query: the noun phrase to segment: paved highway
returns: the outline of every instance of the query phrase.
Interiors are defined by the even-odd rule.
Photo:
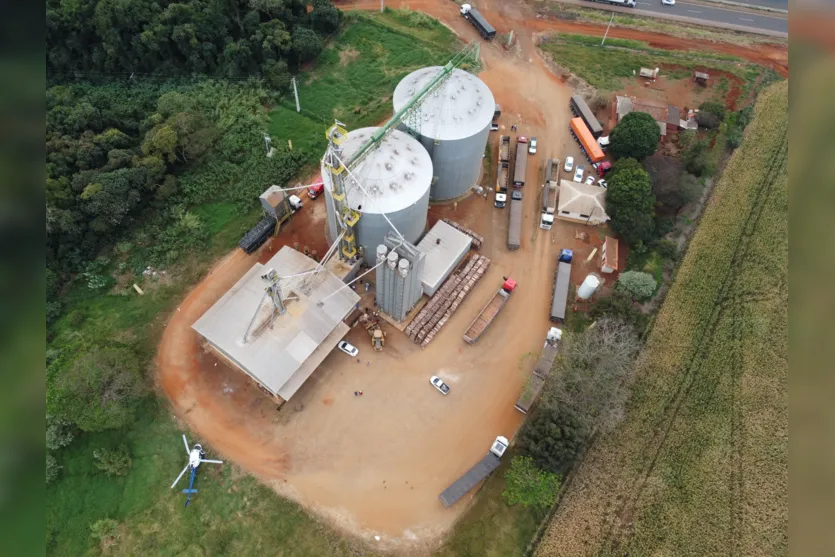
[[[789,4],[788,0],[733,0],[746,4],[761,6],[771,8],[784,10],[789,11]]]
[[[744,11],[740,8],[718,4],[694,3],[677,0],[675,6],[662,5],[661,0],[637,0],[634,13],[646,12],[642,15],[654,15],[690,18],[719,26],[740,26],[768,31],[788,34],[788,19],[782,14],[771,14],[767,12]],[[629,8],[613,8],[616,12],[629,13]],[[602,8],[611,7],[609,4],[595,3],[591,5]],[[591,4],[586,2],[581,3],[588,6]],[[759,0],[763,2],[771,0]]]

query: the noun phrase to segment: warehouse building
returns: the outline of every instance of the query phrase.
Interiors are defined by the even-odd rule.
[[[248,272],[191,327],[205,339],[211,348],[225,360],[248,375],[270,394],[285,401],[293,396],[347,332],[349,328],[343,321],[359,301],[359,296],[334,274],[318,265],[315,261],[288,246],[284,247],[264,265],[258,263]],[[280,303],[284,308],[283,315],[277,308],[268,290],[274,284]]]
[[[467,254],[472,244],[472,238],[442,221],[438,221],[416,247],[427,256],[422,277],[423,290],[426,295],[432,296],[444,282]]]

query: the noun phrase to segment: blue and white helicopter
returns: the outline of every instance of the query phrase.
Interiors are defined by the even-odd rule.
[[[201,463],[222,464],[224,461],[204,459],[205,453],[200,444],[196,444],[190,449],[185,435],[183,434],[182,438],[184,443],[186,452],[189,458],[188,463],[171,486],[172,490],[187,471],[190,469],[189,487],[182,492],[188,495],[184,506],[189,506],[191,495],[199,491],[193,488],[197,469]]]

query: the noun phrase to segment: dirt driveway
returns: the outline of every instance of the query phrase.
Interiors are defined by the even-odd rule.
[[[296,241],[322,251],[324,246],[322,200],[309,202],[291,226],[259,253],[248,256],[237,250],[219,263],[174,312],[161,341],[157,359],[159,385],[171,401],[175,412],[221,455],[344,530],[387,548],[427,548],[435,545],[467,507],[472,496],[446,510],[436,498],[445,487],[484,455],[497,434],[512,438],[523,420],[513,405],[539,353],[549,324],[547,317],[557,250],[574,247],[581,262],[593,246],[574,240],[574,232],[583,226],[559,222],[552,234],[532,235],[538,223],[537,201],[541,160],[576,149],[567,131],[569,90],[552,75],[536,54],[531,34],[523,22],[527,7],[489,1],[486,12],[519,35],[521,52],[513,55],[490,43],[482,47],[485,69],[481,75],[503,108],[502,125],[520,124],[520,134],[539,136],[540,153],[529,162],[522,249],[512,252],[506,251],[507,211],[492,208],[492,201],[473,196],[455,207],[434,207],[431,220],[445,215],[468,225],[486,238],[482,252],[494,260],[489,271],[430,346],[422,351],[390,326],[385,352],[373,353],[365,331],[353,329],[346,338],[360,348],[360,363],[338,352],[332,353],[291,401],[277,413],[272,401],[241,373],[229,369],[201,347],[190,326],[266,252]],[[502,276],[513,276],[520,285],[501,315],[475,347],[461,340],[467,325],[500,285]],[[466,40],[475,39],[475,32],[457,13],[457,5],[448,0],[409,3],[440,18]],[[428,384],[430,375],[440,375],[453,389],[445,398]],[[581,281],[586,269],[575,264],[574,283]],[[355,389],[364,391],[363,397],[352,396]],[[594,237],[598,232],[585,228]]]

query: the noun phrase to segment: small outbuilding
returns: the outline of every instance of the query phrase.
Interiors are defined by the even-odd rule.
[[[602,247],[600,260],[601,272],[609,274],[618,271],[618,240],[612,237],[606,236],[605,240]]]
[[[472,244],[472,237],[456,229],[443,221],[438,221],[418,244],[417,249],[426,255],[423,272],[421,277],[424,293],[428,296],[432,296],[467,254]]]
[[[557,211],[555,216],[560,219],[578,223],[597,226],[606,223],[610,218],[606,212],[605,198],[607,189],[599,186],[565,180],[561,180],[560,184]]]
[[[709,78],[709,74],[705,72],[695,71],[694,74],[694,82],[695,82],[701,85],[707,85]]]

